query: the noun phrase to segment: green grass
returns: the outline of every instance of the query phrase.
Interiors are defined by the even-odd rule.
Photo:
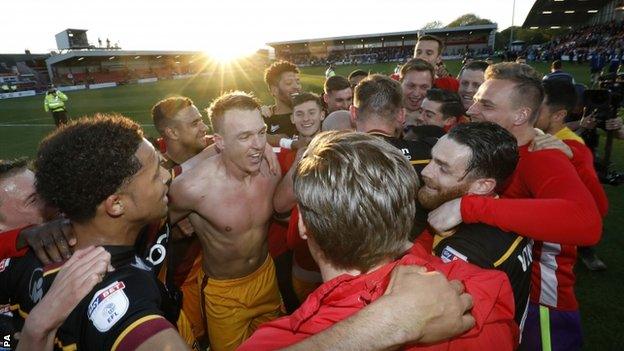
[[[603,240],[597,250],[599,255],[609,267],[606,272],[590,273],[580,263],[576,269],[578,281],[576,292],[580,301],[586,345],[585,350],[617,350],[624,341],[624,329],[619,319],[624,313],[624,305],[620,302],[624,294],[624,267],[619,265],[623,257],[624,237],[621,233],[624,226],[624,194],[622,188],[605,186],[610,202],[610,212],[604,224]],[[253,91],[265,103],[270,103],[271,99],[262,78],[261,69],[243,71],[231,71],[206,77],[202,76],[187,80],[163,81],[151,84],[122,86],[117,88],[88,91],[69,92],[68,110],[73,118],[98,112],[119,112],[143,124],[150,124],[150,108],[157,101],[169,95],[184,95],[193,99],[198,107],[205,108],[220,92],[235,89]],[[52,117],[43,111],[43,95],[18,99],[0,100],[0,158],[11,158],[21,156],[33,156],[40,140],[54,128]],[[321,92],[325,67],[302,68],[301,80],[305,90]],[[376,73],[392,73],[396,64],[376,64],[353,66],[337,66],[337,73],[345,76],[357,68]],[[577,81],[585,84],[589,83],[589,71],[587,66],[569,65],[564,68],[576,77]],[[615,141],[613,160],[617,169],[624,170],[624,141]],[[446,65],[452,74],[456,74],[461,66],[459,61],[449,61]],[[535,68],[544,74],[548,72],[547,64],[534,64]],[[156,135],[152,126],[144,126],[149,135]]]

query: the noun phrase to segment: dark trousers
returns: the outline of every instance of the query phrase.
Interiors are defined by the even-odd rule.
[[[64,111],[53,111],[52,113],[55,123],[55,124],[57,127],[61,125],[65,124],[68,122],[67,111],[62,110]]]

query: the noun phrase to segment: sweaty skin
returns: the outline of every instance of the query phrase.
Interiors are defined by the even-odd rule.
[[[268,254],[267,237],[268,221],[273,213],[272,197],[281,176],[272,174],[268,170],[268,164],[261,158],[266,142],[266,130],[258,112],[256,120],[261,124],[255,130],[253,125],[247,124],[248,129],[256,131],[249,144],[243,147],[245,151],[232,156],[225,152],[203,160],[194,167],[183,173],[173,181],[170,191],[170,217],[173,224],[188,214],[191,222],[202,244],[203,252],[203,268],[206,275],[216,279],[232,279],[246,276],[257,270],[265,261]],[[233,162],[232,157],[238,157]]]

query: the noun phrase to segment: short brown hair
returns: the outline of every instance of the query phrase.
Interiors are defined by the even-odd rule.
[[[313,239],[325,256],[334,266],[345,269],[357,269],[365,273],[385,259],[395,259],[402,253],[413,224],[415,209],[415,199],[419,185],[418,178],[413,168],[399,150],[382,139],[364,133],[331,131],[319,134],[310,144],[294,175],[294,191],[303,221],[308,231],[307,235]]]
[[[151,112],[153,123],[159,134],[164,135],[166,129],[169,125],[169,123],[174,116],[183,109],[192,105],[193,105],[193,101],[186,97],[169,97],[158,102],[152,107]]]
[[[466,70],[478,71],[485,72],[489,65],[487,62],[480,60],[476,60],[471,62],[470,62],[465,65],[462,67],[459,75],[461,76],[462,73]]]
[[[454,117],[459,118],[465,114],[465,110],[461,101],[460,97],[457,93],[448,91],[441,89],[436,88],[432,88],[427,91],[426,98],[430,101],[441,103],[440,110],[444,120]]]
[[[401,86],[398,82],[386,76],[378,74],[374,74],[365,78],[356,86],[354,96],[354,105],[358,111],[358,119],[366,119],[376,117],[388,121],[394,121],[401,108],[403,107],[403,95]]]
[[[297,106],[298,106],[306,102],[311,101],[315,102],[321,110],[323,109],[323,105],[322,105],[320,97],[316,94],[309,92],[302,92],[300,93],[294,94],[292,98],[292,105],[293,109]]]
[[[427,71],[431,73],[432,84],[435,77],[435,71],[433,66],[428,62],[422,59],[418,58],[412,58],[401,67],[400,76],[401,82],[407,74],[412,71],[419,71],[417,72]]]
[[[233,92],[224,93],[213,101],[207,110],[209,117],[211,123],[214,131],[219,133],[223,131],[223,118],[226,112],[233,109],[246,110],[259,110],[261,105],[259,101],[252,94],[240,91],[231,91]]]
[[[505,62],[492,65],[487,68],[485,72],[485,79],[508,80],[516,84],[512,94],[512,105],[516,108],[523,106],[530,108],[532,112],[529,122],[534,123],[537,119],[539,114],[539,110],[544,97],[544,93],[541,76],[533,68],[526,64],[515,63],[511,62]]]
[[[327,94],[331,93],[331,92],[343,90],[348,88],[352,88],[347,78],[346,78],[342,76],[336,75],[331,77],[330,77],[325,81],[324,86],[324,92]]]
[[[445,45],[443,41],[438,37],[433,35],[427,34],[426,34],[419,37],[418,38],[417,42],[424,41],[434,41],[438,43],[438,56],[442,53],[445,47]]]
[[[276,61],[267,68],[264,73],[264,77],[265,83],[269,86],[277,86],[282,74],[286,72],[292,72],[297,74],[300,72],[297,66],[291,62],[285,61]]]

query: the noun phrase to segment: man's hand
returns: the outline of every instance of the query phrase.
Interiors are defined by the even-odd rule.
[[[593,129],[596,127],[597,123],[596,118],[595,118],[597,114],[597,110],[592,111],[588,116],[586,107],[583,112],[583,116],[581,119],[579,124],[581,128],[586,129]]]
[[[291,149],[294,150],[304,149],[308,146],[312,139],[312,137],[299,137],[298,139],[294,140],[291,146]]]
[[[457,226],[462,222],[461,211],[461,197],[447,202],[443,204],[428,214],[428,223],[438,232],[435,234],[441,234]]]
[[[606,120],[605,125],[605,129],[608,131],[616,131],[621,129],[623,125],[622,119],[619,117],[618,117]]]
[[[36,349],[43,350],[52,349],[52,344],[57,330],[77,305],[103,278],[107,271],[114,270],[110,264],[111,255],[101,247],[89,247],[82,250],[78,250],[62,267],[49,290],[38,304],[34,307],[26,320],[22,331],[18,350],[32,350]]]
[[[388,313],[392,314],[392,319],[400,330],[398,344],[413,343],[429,343],[438,342],[461,334],[472,328],[475,323],[474,317],[469,312],[473,305],[472,297],[464,292],[464,286],[458,281],[449,281],[439,272],[427,272],[424,267],[414,266],[398,266],[394,270],[385,294],[380,300],[385,299],[384,303],[388,306]]]
[[[528,148],[530,152],[549,149],[553,149],[558,150],[562,152],[571,160],[573,156],[573,152],[569,146],[559,139],[549,134],[538,134],[531,143]]]
[[[264,158],[267,160],[269,167],[270,172],[274,175],[278,175],[280,171],[279,162],[276,155],[273,151],[273,147],[267,142],[265,146],[264,154]]]
[[[58,219],[36,226],[29,227],[19,232],[17,248],[20,249],[27,245],[31,247],[41,262],[45,265],[55,262],[60,262],[68,258],[72,255],[72,247],[77,243],[69,219]]]
[[[269,118],[273,115],[273,111],[271,106],[263,105],[265,106],[261,106],[260,111],[261,111],[261,115],[265,118]]]

